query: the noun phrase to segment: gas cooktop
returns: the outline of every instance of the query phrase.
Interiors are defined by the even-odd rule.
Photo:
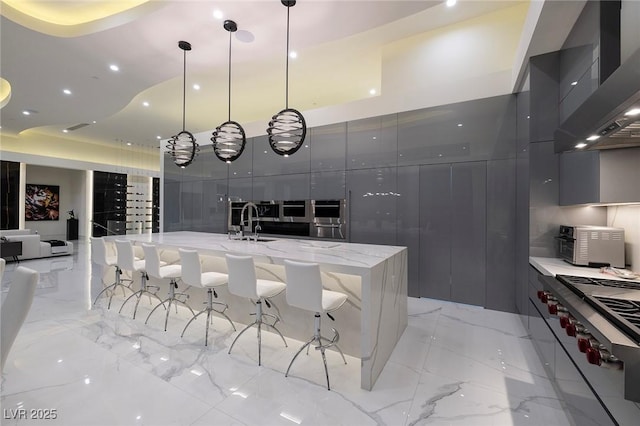
[[[557,278],[566,284],[591,285],[606,287],[611,287],[629,289],[633,289],[640,290],[640,282],[636,281],[618,280],[610,279],[594,278],[577,276],[563,275],[557,275]]]
[[[564,275],[557,275],[556,278],[606,318],[640,345],[640,282],[619,280],[594,278]]]

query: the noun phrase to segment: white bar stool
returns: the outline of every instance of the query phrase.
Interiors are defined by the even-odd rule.
[[[263,324],[268,327],[276,331],[280,336],[287,348],[286,341],[281,333],[274,325],[280,320],[277,316],[262,312],[262,304],[263,300],[268,307],[271,307],[267,299],[276,296],[284,291],[286,286],[283,282],[270,280],[258,279],[256,277],[254,262],[252,256],[239,256],[226,254],[226,259],[229,276],[228,288],[231,293],[237,296],[243,297],[255,300],[256,310],[256,318],[254,322],[246,326],[236,337],[232,343],[228,353],[230,354],[233,347],[238,339],[242,334],[253,326],[257,326],[258,350],[258,365],[261,365],[261,328]],[[273,325],[263,321],[263,316],[268,316],[274,319]]]
[[[162,279],[170,279],[168,297],[155,306],[149,314],[145,322],[146,325],[153,313],[161,306],[165,306],[166,310],[164,329],[166,332],[170,308],[173,303],[177,304],[180,303],[187,307],[191,311],[192,315],[196,315],[193,310],[185,301],[179,299],[177,296],[181,296],[190,297],[187,294],[174,292],[177,287],[177,279],[181,276],[182,268],[180,265],[170,265],[162,266],[157,248],[153,245],[149,244],[142,244],[143,249],[145,256],[145,264],[147,274],[155,278]]]
[[[330,319],[334,320],[330,313],[341,307],[347,299],[347,294],[323,289],[319,264],[298,262],[286,260],[284,261],[287,284],[286,300],[289,305],[310,311],[315,312],[314,336],[300,348],[291,361],[284,376],[287,377],[294,362],[300,353],[307,347],[307,354],[310,344],[315,343],[315,349],[321,351],[326,377],[328,391],[330,386],[325,350],[331,347],[336,347],[346,365],[346,360],[343,353],[337,344],[339,340],[339,333],[333,328],[334,335],[332,339],[321,336],[321,314],[326,313]],[[328,342],[323,345],[323,341]]]
[[[208,334],[209,330],[211,313],[212,311],[222,315],[227,319],[235,331],[236,327],[225,312],[228,307],[227,303],[218,302],[214,302],[213,298],[218,296],[214,288],[228,284],[228,275],[223,273],[213,272],[202,272],[199,254],[196,250],[191,250],[179,249],[181,259],[182,271],[182,281],[192,287],[207,288],[207,300],[205,308],[193,316],[184,328],[181,337],[183,337],[185,332],[191,323],[199,316],[206,312],[207,315],[205,337],[205,347],[208,343]],[[224,308],[220,311],[213,308],[214,304],[222,306]]]
[[[157,296],[156,292],[159,290],[159,286],[148,286],[147,283],[148,277],[145,268],[145,260],[138,259],[135,256],[132,243],[128,240],[115,240],[117,251],[117,262],[121,270],[135,272],[139,272],[141,275],[141,280],[140,289],[129,296],[123,303],[118,313],[120,313],[129,300],[136,296],[137,300],[133,312],[133,319],[135,319],[140,300],[144,293],[148,295],[150,302],[153,295],[161,304],[162,300]],[[149,291],[148,288],[155,289],[154,292]],[[162,261],[161,266],[165,263]]]
[[[122,287],[124,296],[126,289],[132,290],[130,288],[122,283],[121,277],[122,271],[117,262],[117,256],[109,256],[107,253],[107,249],[105,241],[103,238],[98,238],[90,237],[91,245],[91,258],[93,262],[101,265],[110,267],[111,266],[115,267],[115,282],[107,286],[101,291],[99,292],[94,301],[94,306],[103,293],[110,291],[111,293],[108,304],[108,309],[110,309],[111,303],[117,287]]]

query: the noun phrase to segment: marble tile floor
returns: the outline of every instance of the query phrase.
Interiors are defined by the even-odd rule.
[[[164,317],[156,312],[147,325],[143,323],[152,306],[144,298],[136,320],[131,319],[132,303],[118,314],[124,296],[117,294],[111,311],[106,309],[106,297],[92,308],[89,285],[88,244],[80,240],[72,257],[24,261],[19,264],[41,271],[41,279],[31,311],[9,355],[1,383],[2,425],[293,425],[297,424],[340,425],[568,425],[565,402],[558,398],[517,315],[427,299],[409,298],[409,325],[371,393],[359,388],[359,359],[348,357],[346,366],[336,352],[327,353],[332,389],[327,392],[320,354],[312,350],[308,356],[300,356],[287,379],[283,374],[301,342],[289,339],[287,349],[275,334],[263,333],[263,365],[258,367],[255,333],[246,332],[229,356],[227,350],[235,334],[226,320],[215,318],[208,347],[203,346],[204,320],[195,321],[182,339],[180,334],[189,317],[185,308],[172,312],[167,333],[162,330]],[[9,264],[2,282],[2,297],[6,295],[16,263]],[[47,414],[56,419],[39,419]]]

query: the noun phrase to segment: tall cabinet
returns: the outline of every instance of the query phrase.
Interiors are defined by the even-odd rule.
[[[460,163],[428,165],[421,166],[419,172],[420,210],[420,296],[485,306],[486,299],[486,276],[485,272],[486,252],[486,161]]]

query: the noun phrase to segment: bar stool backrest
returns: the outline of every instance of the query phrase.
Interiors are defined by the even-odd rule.
[[[179,248],[182,270],[182,281],[190,286],[202,287],[202,275],[200,259],[198,252],[195,250],[188,250]]]
[[[108,260],[106,244],[104,239],[102,238],[91,237],[91,258],[93,262],[102,265],[111,266]]]
[[[287,286],[286,295],[287,303],[292,306],[314,312],[323,312],[322,301],[322,294],[323,288],[319,265],[314,263],[305,263],[288,260],[284,260]]]
[[[127,240],[115,240],[115,243],[117,251],[117,262],[119,267],[124,270],[129,271],[135,271],[136,269],[134,264],[135,260],[135,257],[132,243]]]
[[[229,291],[233,294],[237,296],[249,298],[258,299],[257,290],[257,278],[256,278],[254,262],[252,256],[240,256],[225,254],[228,271],[228,275],[229,279],[228,284]]]
[[[145,267],[147,274],[153,277],[158,278],[162,278],[160,271],[160,259],[158,251],[155,245],[142,243],[142,246],[145,258]]]

